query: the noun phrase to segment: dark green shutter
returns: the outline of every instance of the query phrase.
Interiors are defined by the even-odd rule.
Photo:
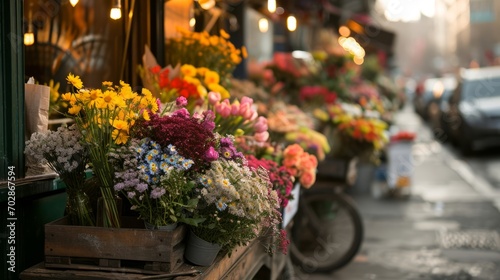
[[[24,67],[23,21],[23,1],[19,0],[2,0],[0,3],[0,18],[1,22],[0,27],[0,132],[1,136],[0,145],[0,181],[6,180],[7,175],[7,166],[14,166],[17,178],[24,177]]]

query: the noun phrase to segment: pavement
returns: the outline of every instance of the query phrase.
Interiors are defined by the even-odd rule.
[[[416,279],[435,280],[467,280],[471,279],[486,280],[500,280],[500,190],[489,185],[487,181],[477,175],[462,161],[456,158],[448,148],[433,139],[431,132],[413,112],[412,107],[406,107],[395,116],[396,126],[401,129],[417,132],[418,136],[413,147],[414,171],[410,197],[405,199],[398,198],[376,197],[370,192],[354,192],[353,197],[362,214],[365,229],[364,240],[359,253],[352,262],[340,270],[327,274],[305,274],[296,269],[295,279],[306,280],[361,280],[365,279],[396,280]]]

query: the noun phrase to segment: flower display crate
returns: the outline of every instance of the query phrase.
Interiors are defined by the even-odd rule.
[[[172,231],[154,230],[145,229],[142,221],[134,217],[122,217],[122,228],[87,227],[69,225],[67,217],[65,217],[45,225],[45,268],[59,268],[83,270],[94,270],[137,273],[158,274],[173,271],[183,263],[184,245],[184,240],[186,233],[186,227],[181,225]]]

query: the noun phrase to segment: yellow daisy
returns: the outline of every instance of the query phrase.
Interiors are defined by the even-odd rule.
[[[70,73],[69,73],[67,77],[67,79],[68,83],[73,85],[75,88],[80,89],[83,87],[83,84],[79,76],[74,75]]]

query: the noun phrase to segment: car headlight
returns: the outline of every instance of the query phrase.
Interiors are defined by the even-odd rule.
[[[463,118],[468,121],[478,121],[482,119],[482,115],[481,114],[473,105],[468,102],[463,102],[459,104],[459,109],[462,114]]]

